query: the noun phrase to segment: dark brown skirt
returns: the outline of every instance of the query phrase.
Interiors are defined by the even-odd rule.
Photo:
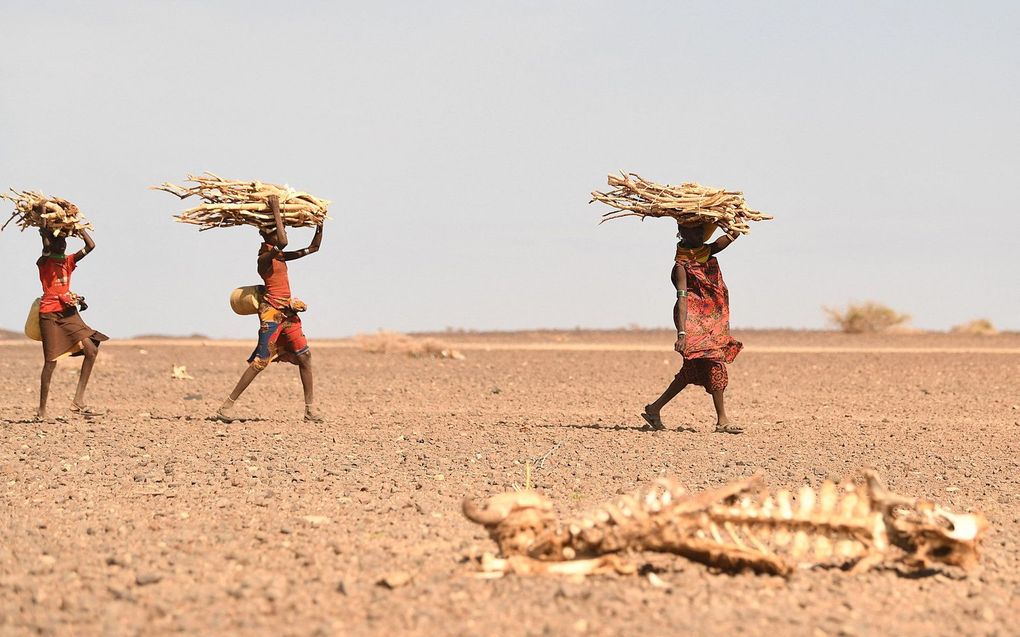
[[[91,328],[83,322],[76,308],[70,307],[61,312],[40,313],[40,327],[45,361],[54,361],[74,348],[84,340],[89,339],[98,346],[100,342],[108,340],[107,336]],[[83,354],[80,350],[70,355],[74,356]]]

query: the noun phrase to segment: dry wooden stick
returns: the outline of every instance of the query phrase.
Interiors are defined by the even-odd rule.
[[[664,185],[646,180],[635,173],[620,172],[620,176],[609,174],[607,182],[614,189],[608,192],[593,191],[590,203],[599,201],[615,209],[602,215],[603,221],[630,216],[645,217],[672,217],[682,224],[715,223],[725,232],[745,234],[751,231],[747,221],[770,220],[772,216],[748,208],[741,192],[710,188],[696,183],[685,183],[679,186]]]
[[[10,193],[0,193],[0,198],[14,202],[15,209],[10,218],[0,228],[0,232],[15,220],[22,231],[30,227],[44,228],[57,237],[75,235],[84,230],[92,230],[92,225],[84,219],[76,205],[64,199],[56,197],[49,197],[38,191],[20,191],[10,188]]]
[[[150,188],[171,193],[183,200],[189,197],[196,196],[203,200],[201,204],[185,210],[174,217],[180,222],[202,226],[201,230],[222,227],[245,225],[264,227],[272,226],[274,222],[268,203],[269,197],[275,195],[279,198],[281,212],[285,225],[292,227],[310,227],[319,225],[329,218],[327,214],[330,201],[318,198],[308,193],[297,191],[286,185],[282,186],[258,181],[246,181],[228,180],[206,171],[201,175],[188,175],[186,182],[192,183],[181,186],[167,182]]]

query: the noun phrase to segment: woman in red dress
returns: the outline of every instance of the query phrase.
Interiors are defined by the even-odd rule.
[[[41,420],[46,418],[46,409],[50,384],[57,360],[65,355],[84,356],[76,391],[71,407],[72,412],[88,417],[102,415],[85,404],[84,396],[97,355],[99,344],[109,338],[85,324],[81,318],[79,309],[86,309],[84,298],[73,293],[70,288],[71,275],[78,263],[95,248],[95,244],[88,232],[83,230],[78,235],[86,245],[75,254],[65,255],[67,238],[55,236],[46,229],[39,229],[42,240],[42,254],[37,262],[43,292],[39,307],[40,329],[45,360],[40,381],[40,400],[36,418]]]
[[[665,429],[660,416],[660,410],[688,385],[699,385],[712,396],[717,415],[715,432],[741,434],[743,429],[731,423],[725,412],[724,391],[728,384],[727,363],[733,362],[743,345],[731,337],[729,329],[729,303],[728,292],[715,255],[733,242],[737,235],[729,233],[709,245],[705,243],[716,228],[715,224],[698,225],[680,225],[675,263],[672,272],[672,281],[677,291],[677,301],[674,307],[674,321],[677,331],[675,350],[683,356],[682,368],[659,398],[645,407],[642,416],[652,429],[659,430]]]
[[[236,401],[258,374],[273,361],[285,361],[298,366],[303,389],[305,405],[304,420],[321,423],[321,418],[313,403],[313,382],[311,353],[297,313],[306,310],[305,304],[291,295],[287,262],[318,252],[321,243],[323,226],[318,225],[310,245],[302,250],[283,251],[289,245],[277,197],[271,196],[268,203],[276,221],[273,227],[260,230],[262,238],[257,264],[258,273],[264,282],[265,291],[259,309],[260,327],[258,344],[248,359],[249,365],[233,390],[216,414],[215,419],[229,423],[236,419],[232,411]]]

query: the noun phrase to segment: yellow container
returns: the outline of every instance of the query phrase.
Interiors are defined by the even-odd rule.
[[[39,309],[41,301],[41,296],[33,302],[25,322],[24,331],[25,336],[34,341],[42,341],[40,324]]]
[[[262,285],[253,285],[236,288],[230,295],[230,305],[233,311],[239,315],[253,315],[257,313],[265,292],[265,287]]]

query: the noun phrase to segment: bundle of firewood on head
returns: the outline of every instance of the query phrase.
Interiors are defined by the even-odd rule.
[[[279,198],[279,208],[285,225],[292,227],[313,227],[321,224],[328,218],[327,211],[330,201],[317,198],[308,193],[297,191],[286,185],[282,186],[258,181],[236,181],[224,179],[210,172],[206,172],[201,175],[188,175],[184,187],[166,182],[151,189],[166,191],[183,199],[194,196],[202,199],[202,203],[175,216],[178,221],[201,226],[201,230],[222,227],[245,225],[267,228],[274,226],[274,218],[268,203],[269,198],[274,195]]]
[[[608,174],[608,185],[615,188],[607,193],[593,191],[591,203],[598,201],[613,207],[613,211],[603,214],[603,221],[630,216],[645,217],[672,217],[681,225],[714,224],[729,234],[746,234],[750,232],[749,221],[769,220],[774,217],[748,208],[741,192],[706,187],[695,183],[685,183],[679,186],[663,185],[648,181],[636,174],[621,172],[620,176]]]
[[[0,229],[6,228],[12,221],[16,221],[22,231],[29,227],[34,227],[46,230],[58,238],[76,235],[85,230],[92,230],[92,225],[84,219],[78,207],[69,201],[56,197],[49,197],[37,191],[17,191],[11,187],[10,193],[0,193],[0,198],[6,199],[14,203],[16,209]]]

